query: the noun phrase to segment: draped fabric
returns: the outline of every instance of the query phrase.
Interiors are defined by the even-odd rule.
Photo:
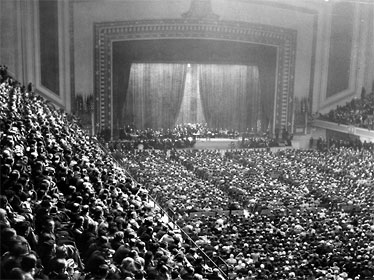
[[[113,120],[115,125],[114,126],[118,132],[119,128],[123,128],[123,124],[125,123],[126,117],[123,108],[126,101],[127,93],[129,82],[129,78],[131,67],[131,63],[121,64],[117,62],[118,65],[113,66],[119,68],[115,70],[119,73],[113,77],[113,85],[116,90],[116,94],[114,98],[114,106],[119,115],[115,116]]]
[[[188,64],[185,84],[184,91],[183,100],[181,103],[180,111],[177,120],[176,124],[180,125],[188,123],[206,123],[203,112],[201,102],[200,94],[199,89],[198,68],[198,64]]]
[[[259,83],[259,88],[262,94],[259,94],[261,111],[260,113],[261,117],[262,129],[264,131],[268,130],[269,132],[273,131],[273,125],[274,105],[275,83],[270,82],[274,79],[270,78],[275,75],[275,69],[272,65],[268,65],[264,64],[259,67],[259,76],[261,77]]]
[[[209,127],[214,128],[233,128],[242,131],[249,129],[256,130],[258,117],[259,117],[261,104],[259,90],[259,74],[257,66],[235,65],[224,65],[210,64],[208,65],[199,65],[199,73],[200,91],[205,118]]]
[[[187,65],[181,64],[136,63],[131,66],[128,89],[127,92],[125,106],[123,107],[125,119],[125,124],[133,124],[137,128],[141,129],[150,128],[156,129],[161,128],[170,128],[174,127],[179,111],[183,96],[186,75]]]

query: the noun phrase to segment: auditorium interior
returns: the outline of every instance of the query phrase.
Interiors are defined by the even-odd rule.
[[[374,0],[0,0],[0,238],[1,242],[0,279],[39,280],[223,280],[277,279],[329,280],[374,280]]]

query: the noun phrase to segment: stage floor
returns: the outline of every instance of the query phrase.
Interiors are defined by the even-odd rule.
[[[198,138],[194,146],[194,149],[236,149],[240,147],[240,143],[242,141],[237,138],[238,139],[222,138],[209,138],[211,139],[203,138]]]
[[[228,138],[212,138],[208,139],[204,138],[198,138],[193,148],[191,149],[217,149],[221,150],[234,149],[239,149],[240,147],[241,142],[241,138],[234,138],[236,139]],[[289,146],[284,146],[280,147],[272,147],[269,149],[273,152],[286,149],[292,149],[295,147]],[[263,149],[265,148],[260,148]]]

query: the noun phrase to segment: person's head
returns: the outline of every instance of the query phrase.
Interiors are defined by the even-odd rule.
[[[144,255],[144,258],[146,262],[148,261],[152,261],[154,257],[153,253],[151,253],[153,252],[148,250]]]
[[[178,271],[179,270],[172,270],[170,274],[171,274],[171,279],[178,279],[176,278],[180,277],[180,275]]]
[[[55,229],[55,223],[53,219],[51,218],[50,218],[46,220],[44,226],[44,231],[52,233],[54,233]]]
[[[20,264],[22,270],[25,272],[31,273],[32,276],[33,274],[34,276],[37,263],[37,257],[32,253],[31,253],[24,256],[23,257]]]
[[[186,272],[189,274],[193,275],[195,271],[195,269],[191,266],[187,266],[186,268]]]
[[[201,274],[195,273],[193,277],[194,280],[203,280],[203,276]]]
[[[58,258],[64,259],[67,258],[67,250],[65,246],[58,246],[56,247],[55,256]]]
[[[83,227],[84,222],[85,220],[82,216],[78,216],[76,220],[75,225],[74,227],[78,228]]]
[[[1,233],[2,242],[6,242],[17,236],[17,233],[15,229],[14,228],[6,227],[8,228],[4,228]]]
[[[136,245],[139,250],[142,251],[145,249],[146,244],[142,241],[138,241]]]
[[[125,270],[131,271],[132,272],[137,270],[136,268],[134,259],[131,258],[131,257],[127,257],[122,260],[121,268]]]
[[[122,241],[124,237],[124,233],[121,231],[117,231],[114,235],[114,240],[118,241]]]
[[[29,253],[29,248],[19,240],[15,238],[8,242],[10,242],[10,254],[16,258],[20,258]]]
[[[169,270],[167,266],[166,265],[162,265],[159,269],[160,273],[163,274],[168,274],[169,272]]]
[[[8,275],[8,279],[17,280],[25,280],[26,278],[25,274],[22,270],[21,268],[17,267],[16,267],[12,269]]]
[[[215,269],[214,267],[213,272],[214,275],[218,275],[219,273],[219,271],[216,267]]]
[[[96,272],[96,275],[98,279],[106,279],[107,275],[108,277],[109,271],[109,266],[107,264],[103,264],[99,266]]]
[[[27,237],[29,235],[31,227],[30,222],[26,221],[20,221],[22,222],[18,222],[15,226],[15,230],[16,229],[18,235],[24,236]]]
[[[56,250],[56,246],[54,240],[50,239],[50,240],[41,241],[43,242],[39,245],[38,252],[39,256],[43,259],[45,258],[49,258],[54,255]],[[40,240],[39,243],[41,242]]]
[[[137,256],[138,258],[138,252],[135,250],[131,250],[129,256],[135,259]]]
[[[66,274],[67,266],[67,261],[65,259],[59,258],[60,259],[56,259],[56,262],[54,272],[60,275],[62,274]]]

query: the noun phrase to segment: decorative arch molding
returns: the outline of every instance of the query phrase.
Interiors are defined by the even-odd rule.
[[[94,40],[95,50],[94,54],[95,106],[95,123],[101,129],[113,129],[113,115],[112,60],[113,53],[112,46],[113,42],[129,40],[154,39],[193,39],[222,40],[274,46],[277,48],[276,75],[276,80],[274,96],[274,102],[273,129],[285,127],[291,132],[293,106],[296,47],[297,32],[296,30],[260,24],[228,21],[185,19],[169,19],[165,20],[144,20],[94,23]]]

